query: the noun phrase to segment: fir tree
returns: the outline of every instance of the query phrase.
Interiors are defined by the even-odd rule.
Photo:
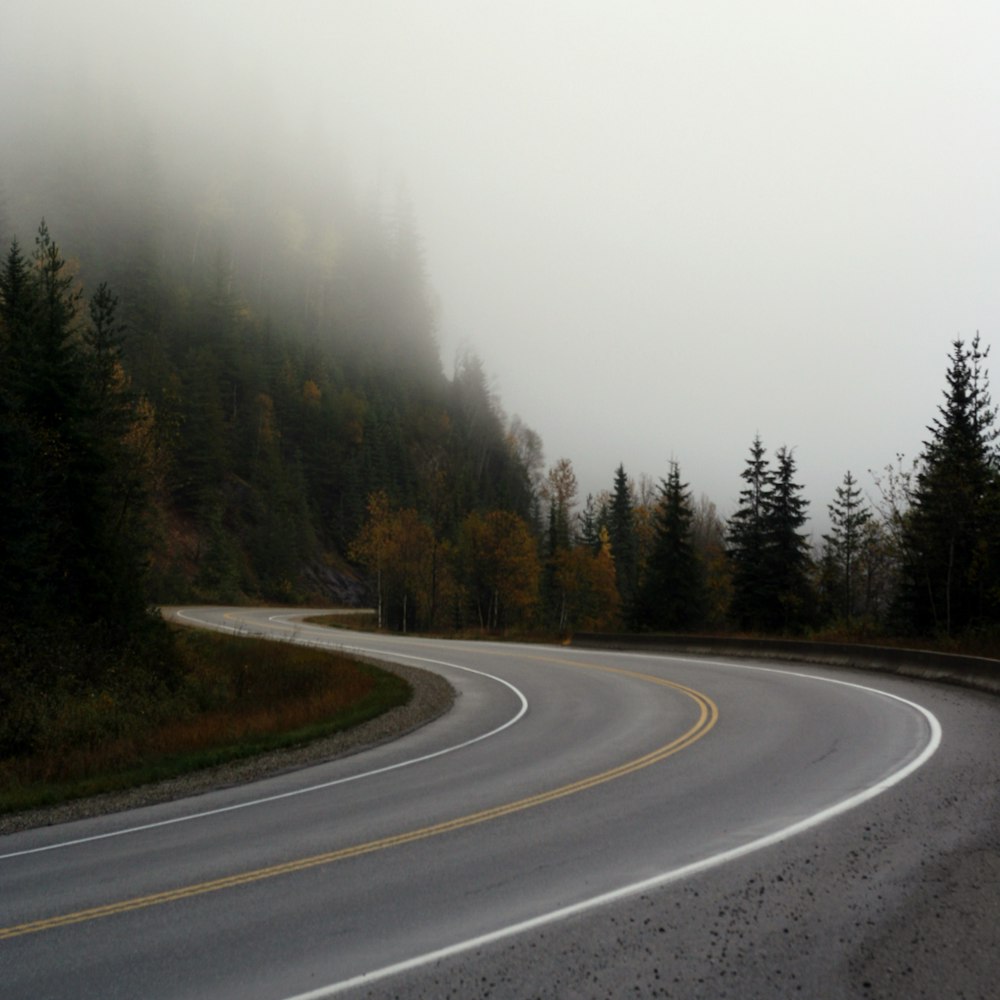
[[[121,364],[121,331],[114,298],[103,285],[91,300],[89,322],[84,319],[80,296],[67,272],[60,251],[42,223],[31,265],[27,266],[16,244],[10,248],[0,279],[0,337],[4,358],[0,411],[0,461],[5,484],[3,504],[4,534],[0,607],[8,625],[26,628],[82,629],[94,649],[126,644],[146,625],[143,566],[148,547],[140,525],[141,492],[136,481],[136,458],[128,436],[136,413]],[[104,669],[94,656],[89,670]],[[69,659],[64,659],[66,673],[74,669]]]
[[[871,520],[871,511],[863,504],[862,493],[849,470],[844,477],[842,485],[837,487],[835,499],[828,507],[831,525],[830,533],[824,535],[824,574],[831,604],[838,618],[849,624],[857,612],[859,603],[858,592],[858,566],[867,538],[866,530]]]
[[[810,564],[806,537],[800,530],[805,522],[807,502],[800,497],[802,486],[795,481],[795,462],[791,450],[783,446],[776,454],[776,465],[772,470],[759,435],[752,442],[750,457],[741,476],[746,484],[740,495],[740,505],[728,526],[728,552],[733,570],[731,614],[739,628],[755,631],[796,630],[812,613],[811,587],[809,577]]]
[[[968,346],[960,339],[954,341],[946,377],[945,400],[929,429],[932,437],[925,442],[904,531],[905,610],[910,626],[919,632],[934,631],[953,634],[975,625],[999,620],[998,596],[997,530],[1000,525],[995,420],[997,412],[991,401],[985,364],[989,349],[981,349],[978,333]]]
[[[593,495],[588,494],[582,510],[578,516],[578,531],[581,544],[594,553],[600,552],[602,547],[602,528],[606,532],[606,515],[599,507]]]
[[[774,602],[774,581],[770,578],[768,522],[772,488],[769,464],[761,439],[758,434],[752,442],[750,454],[741,476],[745,484],[739,495],[739,506],[729,522],[727,536],[727,552],[731,561],[733,574],[731,614],[737,627],[744,630],[757,631],[768,627]]]
[[[636,596],[638,569],[638,552],[634,508],[630,486],[622,464],[615,471],[614,483],[609,510],[608,532],[616,570],[616,580],[623,616],[628,621],[633,613]]]
[[[688,485],[681,482],[678,463],[672,461],[667,479],[661,482],[659,502],[654,513],[654,543],[638,601],[637,620],[640,625],[658,630],[690,630],[700,625],[704,615],[705,601],[702,569],[694,548],[692,530],[694,514]]]
[[[768,615],[768,627],[789,631],[798,630],[811,616],[813,611],[808,538],[801,530],[806,520],[807,501],[801,497],[802,487],[795,479],[795,465],[793,452],[784,446],[776,452],[776,466],[772,475],[766,519],[768,539],[766,564],[770,575],[774,601]]]

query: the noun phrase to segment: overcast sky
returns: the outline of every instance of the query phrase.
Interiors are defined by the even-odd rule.
[[[272,101],[292,118],[320,123],[343,146],[359,184],[406,184],[424,240],[429,279],[440,301],[440,335],[446,372],[460,344],[480,353],[506,409],[540,432],[548,463],[571,458],[584,492],[610,487],[616,466],[660,478],[675,458],[692,489],[732,513],[751,439],[759,432],[767,449],[792,446],[816,516],[821,516],[848,468],[870,489],[868,470],[917,452],[941,396],[951,340],[980,332],[987,344],[1000,332],[1000,6],[994,2],[713,1],[281,0],[277,2],[48,1],[5,10],[0,43],[5,102],[24,88],[62,85],[55,69],[66,53],[95,62],[165,117],[203,106],[252,115],[254,101]]]

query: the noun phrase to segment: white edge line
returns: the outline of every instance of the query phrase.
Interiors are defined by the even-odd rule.
[[[909,706],[924,717],[930,729],[930,739],[920,754],[893,774],[860,792],[775,832],[700,860],[551,911],[479,936],[323,987],[289,997],[284,1000],[320,1000],[452,957],[568,918],[598,907],[649,891],[700,873],[789,839],[856,807],[899,783],[928,761],[940,747],[942,732],[940,723],[932,712],[917,703],[880,689],[827,677],[731,662],[698,660],[719,666],[783,674],[836,684],[883,696]]]
[[[521,720],[528,711],[528,702],[524,694],[510,682],[485,672],[444,661],[402,653],[331,644],[328,648],[332,650],[369,655],[386,660],[403,658],[414,661],[452,668],[492,680],[510,689],[521,703],[518,712],[503,724],[485,733],[444,749],[365,772],[286,792],[164,820],[8,853],[0,854],[0,861],[46,852],[151,830],[282,800],[331,788],[335,786],[375,776],[420,763],[460,750],[497,735]],[[208,627],[223,631],[240,631],[231,626],[220,626],[208,623]],[[323,648],[323,644],[316,643],[319,648]]]

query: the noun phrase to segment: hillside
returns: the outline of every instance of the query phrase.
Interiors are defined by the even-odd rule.
[[[71,108],[52,109],[62,126],[48,131],[45,146],[23,142],[7,166],[0,220],[0,241],[5,249],[15,237],[26,255],[42,218],[66,261],[64,272],[86,298],[105,280],[118,300],[116,319],[123,327],[121,359],[130,392],[144,408],[142,460],[155,533],[149,588],[151,600],[317,599],[353,603],[368,597],[345,557],[363,522],[368,495],[384,490],[393,504],[417,509],[447,538],[470,510],[502,508],[527,516],[532,505],[528,471],[508,441],[507,423],[478,357],[460,357],[451,375],[444,374],[435,336],[434,297],[424,273],[419,234],[404,195],[361,197],[352,192],[340,165],[319,140],[293,142],[275,121],[275,152],[240,149],[230,133],[214,150],[210,138],[189,155],[145,132],[140,121],[88,117],[85,131]]]

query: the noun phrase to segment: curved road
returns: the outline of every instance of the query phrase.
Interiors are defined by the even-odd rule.
[[[997,706],[988,696],[870,675],[691,658],[503,644],[444,642],[336,632],[302,624],[288,610],[187,609],[189,622],[368,652],[441,672],[460,694],[447,716],[391,744],[269,780],[125,813],[0,838],[0,995],[7,997],[179,997],[288,998],[333,996],[519,997],[992,996],[1000,900],[997,855]]]

